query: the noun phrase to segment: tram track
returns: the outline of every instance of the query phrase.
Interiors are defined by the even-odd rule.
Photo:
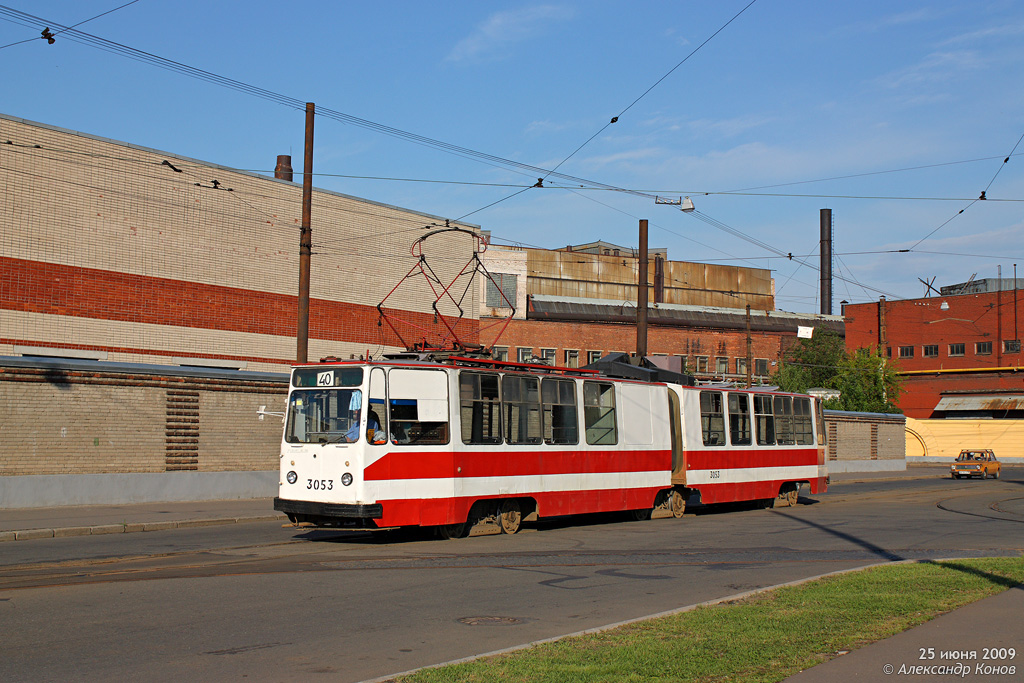
[[[437,543],[437,551],[420,552],[394,553],[387,549],[414,548],[404,543],[392,544],[389,540],[422,543],[424,536],[371,537],[364,533],[318,531],[302,539],[156,553],[0,566],[0,591],[110,583],[315,572],[472,570],[477,569],[581,569],[606,570],[614,567],[640,569],[697,567],[709,569],[738,569],[770,564],[812,564],[826,562],[858,562],[878,559],[880,550],[865,548],[814,550],[777,545],[743,548],[712,547],[665,549],[637,548],[612,552],[587,549],[576,543],[572,549],[526,550],[481,552],[473,539]],[[1024,521],[1024,497],[1009,496],[991,500],[992,488],[956,486],[956,495],[950,495],[950,486],[936,481],[899,494],[900,502],[967,516],[1020,523]],[[804,509],[810,513],[818,504],[856,508],[894,499],[891,490],[849,492],[833,498],[829,494]],[[951,554],[948,549],[915,547],[885,548],[884,555],[893,559],[931,559]],[[1021,548],[978,548],[959,548],[966,557],[1020,552]],[[547,531],[553,534],[562,529],[584,528],[588,525],[556,525]],[[686,515],[707,520],[713,511]],[[724,522],[743,513],[722,513]],[[492,543],[507,543],[512,539],[492,539]]]

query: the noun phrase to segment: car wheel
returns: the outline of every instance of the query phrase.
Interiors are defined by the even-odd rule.
[[[998,469],[994,474],[994,478],[997,479],[1001,478],[1000,477],[1000,472]]]

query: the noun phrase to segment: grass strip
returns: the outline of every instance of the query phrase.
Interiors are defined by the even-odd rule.
[[[705,682],[775,682],[836,656],[839,651],[854,649],[898,633],[957,608],[1024,583],[1024,558],[988,558],[881,566],[753,595],[747,598],[622,627],[597,634],[574,637],[476,661],[420,671],[398,679],[403,683],[492,683],[496,681],[555,683],[686,681]]]

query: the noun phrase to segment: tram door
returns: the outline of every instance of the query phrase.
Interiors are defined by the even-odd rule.
[[[685,474],[683,452],[681,421],[681,404],[679,396],[673,388],[668,388],[669,415],[672,457],[672,483],[685,484]]]

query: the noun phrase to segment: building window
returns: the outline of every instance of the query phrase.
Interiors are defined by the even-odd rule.
[[[486,306],[492,308],[515,308],[517,285],[517,275],[512,274],[492,273],[493,280],[486,280]]]
[[[602,355],[602,351],[587,351],[587,364],[592,364],[597,362],[601,359]]]
[[[708,360],[709,360],[707,356],[696,356],[696,373],[708,373]]]
[[[985,342],[976,342],[975,347],[975,351],[976,355],[991,355],[992,351],[992,341],[987,341]]]
[[[571,368],[579,368],[579,350],[564,350],[564,367]]]
[[[1003,345],[1003,353],[1020,353],[1020,340],[1004,340]]]
[[[528,347],[524,348],[521,347],[517,349],[517,361],[520,363],[530,363],[533,358],[533,349]]]
[[[680,355],[680,365],[682,373],[687,373],[690,369],[688,366],[688,357],[685,355]]]
[[[556,356],[556,349],[550,348],[541,348],[540,353],[540,358],[542,362],[552,365],[554,365]]]
[[[508,361],[508,347],[500,346],[496,346],[492,348],[492,359],[499,361]]]
[[[747,371],[747,358],[736,358],[736,373],[740,375],[746,375]]]
[[[768,375],[768,359],[755,359],[754,364],[754,374],[758,376],[764,377]]]
[[[922,351],[923,357],[928,358],[934,358],[938,357],[939,353],[939,349],[938,345],[924,345]]]
[[[724,375],[728,373],[729,369],[729,359],[726,357],[716,357],[716,374]]]
[[[887,346],[886,349],[886,357],[888,358],[892,358],[892,347]]]
[[[898,352],[899,358],[914,358],[914,346],[898,346]]]
[[[951,357],[959,357],[965,355],[965,343],[950,343],[949,346],[949,350],[948,355]]]

